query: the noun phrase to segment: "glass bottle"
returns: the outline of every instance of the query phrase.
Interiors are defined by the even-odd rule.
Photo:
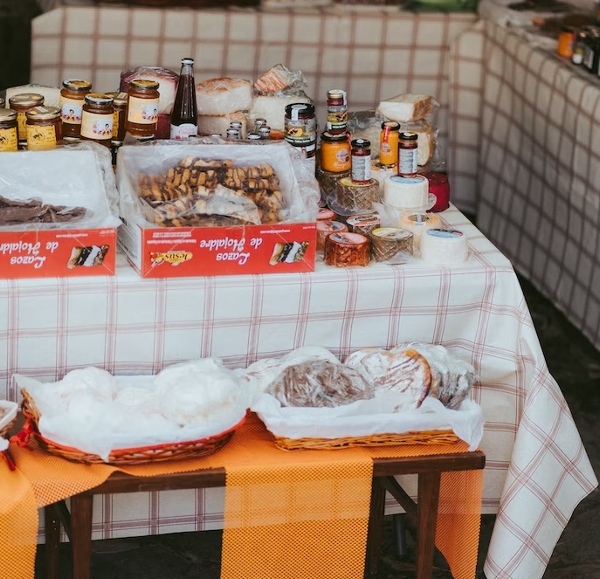
[[[193,68],[194,60],[191,58],[183,58],[182,61],[175,99],[171,116],[171,121],[170,138],[180,140],[189,138],[191,136],[197,136],[198,132],[197,121],[197,105],[194,76]]]

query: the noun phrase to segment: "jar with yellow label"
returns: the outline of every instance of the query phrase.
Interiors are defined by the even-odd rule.
[[[0,152],[18,151],[17,125],[17,112],[11,109],[0,108]]]
[[[143,79],[138,79],[130,82],[128,93],[128,98],[125,127],[127,132],[137,138],[143,138],[154,137],[157,127],[159,103],[159,83],[155,81]]]
[[[55,148],[62,140],[61,110],[57,107],[38,106],[28,110],[26,116],[27,148],[30,150],[42,150]]]
[[[349,171],[351,167],[351,151],[349,139],[347,134],[333,134],[327,131],[322,133],[321,138],[321,168],[325,171],[333,172],[335,173]]]
[[[81,135],[81,139],[86,140],[91,140],[109,147],[111,143],[113,131],[113,117],[114,113],[113,104],[113,98],[109,95],[101,93],[91,93],[85,96],[85,102],[82,113]]]
[[[63,135],[67,137],[79,137],[82,118],[82,111],[84,103],[85,95],[90,93],[92,86],[91,82],[85,80],[73,79],[63,80],[60,96],[59,105],[61,109],[61,114]]]
[[[21,93],[15,95],[9,99],[9,107],[17,112],[17,122],[18,144],[23,147],[27,145],[26,112],[35,107],[43,105],[44,101],[44,96],[37,93]]]

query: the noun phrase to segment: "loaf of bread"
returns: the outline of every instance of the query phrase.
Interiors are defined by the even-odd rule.
[[[408,93],[404,93],[382,101],[379,103],[378,112],[388,119],[402,123],[416,121],[424,118],[432,111],[436,103],[432,96]]]
[[[196,91],[198,115],[214,115],[218,116],[231,114],[238,111],[243,111],[250,108],[252,101],[252,86],[250,82],[246,80],[235,78],[224,77],[222,78],[215,78],[202,81],[196,84]]]

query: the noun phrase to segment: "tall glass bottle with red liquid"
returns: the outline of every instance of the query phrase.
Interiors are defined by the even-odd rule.
[[[185,139],[198,134],[197,121],[197,105],[193,67],[194,61],[192,58],[183,58],[182,62],[173,109],[171,115],[171,122],[170,139]]]

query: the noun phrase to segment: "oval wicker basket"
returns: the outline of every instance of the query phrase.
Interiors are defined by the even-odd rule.
[[[211,455],[225,445],[231,438],[235,430],[244,423],[245,417],[238,423],[231,428],[216,435],[191,441],[159,444],[149,446],[112,450],[107,461],[95,454],[88,453],[75,448],[66,446],[47,439],[39,432],[38,425],[40,414],[33,399],[26,390],[22,389],[23,400],[22,405],[22,410],[32,428],[33,433],[41,448],[54,455],[76,462],[88,464],[133,465],[176,459],[195,458]]]

